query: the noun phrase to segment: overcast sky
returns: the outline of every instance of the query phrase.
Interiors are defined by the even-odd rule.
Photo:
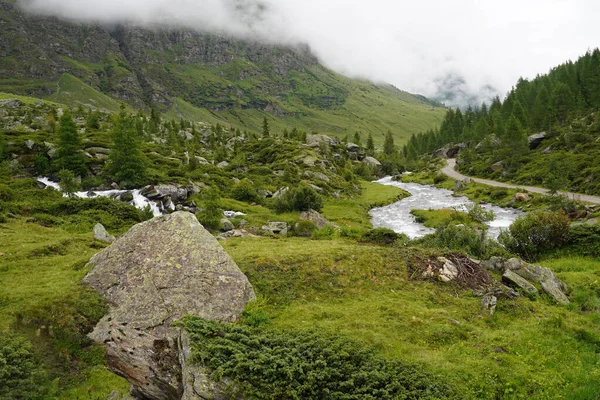
[[[105,22],[134,22],[144,24],[169,23],[206,31],[217,31],[243,37],[253,36],[281,43],[307,43],[325,65],[345,74],[393,84],[399,88],[431,97],[443,97],[449,92],[456,94],[454,100],[446,99],[446,103],[462,104],[473,98],[480,100],[496,93],[504,95],[520,76],[532,78],[569,59],[574,60],[588,50],[600,46],[600,2],[596,0],[516,0],[492,1],[458,0],[450,1],[428,0],[413,1],[395,0],[262,0],[260,5],[253,0],[20,0],[31,10],[82,20]]]

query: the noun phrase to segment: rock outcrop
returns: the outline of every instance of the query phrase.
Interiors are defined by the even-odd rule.
[[[203,397],[185,394],[185,389],[195,385],[182,379],[185,356],[181,354],[181,330],[170,325],[175,321],[189,314],[219,321],[234,321],[240,316],[247,302],[255,297],[253,287],[212,235],[203,228],[192,213],[177,212],[170,215],[161,216],[137,225],[107,248],[93,257],[88,264],[92,268],[83,281],[101,294],[109,306],[109,312],[98,324],[89,337],[106,348],[109,369],[127,379],[132,385],[132,395],[139,398],[156,400],[218,398],[219,393],[213,393],[213,397]],[[188,371],[184,374],[189,378],[208,381],[208,377],[197,370],[191,378]],[[217,383],[208,385],[216,391],[220,387]]]

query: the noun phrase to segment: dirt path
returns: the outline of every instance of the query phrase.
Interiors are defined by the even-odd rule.
[[[455,170],[456,163],[456,159],[447,159],[448,163],[442,170],[443,173],[452,178],[458,180],[462,180],[468,178],[472,179],[474,181],[485,185],[497,187],[517,189],[530,192],[544,194],[549,194],[549,190],[544,188],[529,186],[516,185],[485,179],[471,177],[461,174]],[[571,199],[582,202],[586,202],[596,204],[600,204],[600,197],[570,192],[558,192],[561,194],[566,196]]]

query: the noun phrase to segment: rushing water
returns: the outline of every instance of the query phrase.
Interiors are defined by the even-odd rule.
[[[418,238],[434,232],[436,230],[426,227],[420,223],[416,222],[415,218],[410,212],[416,209],[426,210],[431,209],[453,208],[459,211],[465,211],[474,204],[464,196],[454,196],[452,191],[421,184],[393,181],[391,177],[386,177],[376,182],[385,185],[394,186],[408,191],[411,196],[388,206],[374,209],[370,211],[373,226],[389,228],[399,233],[403,233],[412,238]],[[494,211],[496,217],[493,221],[486,223],[489,227],[488,236],[497,238],[501,230],[509,227],[522,213],[518,210],[486,204],[482,208]]]
[[[155,217],[163,214],[162,213],[156,202],[150,200],[140,194],[140,190],[133,190],[131,192],[133,196],[133,200],[131,204],[140,209],[143,209],[149,205]],[[75,196],[81,198],[106,197],[115,198],[128,191],[124,190],[107,190],[105,191],[98,191],[78,192],[74,193]],[[44,177],[36,179],[45,185],[53,188],[57,190],[61,190],[58,183],[51,181],[47,178]],[[174,205],[171,203],[168,208],[174,211]]]

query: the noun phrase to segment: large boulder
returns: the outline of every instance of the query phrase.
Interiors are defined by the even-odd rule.
[[[320,213],[312,209],[307,211],[301,212],[300,219],[312,222],[318,229],[322,229],[327,226],[331,226],[335,228],[339,228],[337,224],[327,221]]]
[[[317,148],[323,145],[334,146],[339,144],[340,140],[336,138],[331,138],[330,136],[322,134],[308,134],[307,137],[306,143],[308,147]]]
[[[108,369],[128,379],[132,386],[132,395],[139,398],[158,400],[182,399],[187,383],[182,381],[182,370],[180,357],[181,339],[180,329],[170,325],[181,317],[192,314],[219,321],[234,321],[239,318],[247,302],[256,297],[247,279],[213,236],[202,227],[193,214],[185,212],[175,212],[137,225],[107,248],[93,257],[88,264],[90,271],[84,279],[85,283],[100,293],[109,306],[109,310],[89,336],[107,349]],[[197,379],[209,379],[205,375]]]
[[[460,143],[456,145],[449,144],[442,148],[435,151],[432,155],[433,158],[438,158],[447,159],[456,158],[459,153],[467,147],[467,144],[463,143]]]
[[[537,134],[531,135],[528,137],[529,147],[532,150],[536,149],[541,145],[542,141],[546,139],[547,135],[547,133],[546,132],[542,132]]]
[[[107,243],[111,243],[115,241],[115,237],[109,234],[101,223],[97,223],[94,228],[94,238],[97,240],[102,241]]]

